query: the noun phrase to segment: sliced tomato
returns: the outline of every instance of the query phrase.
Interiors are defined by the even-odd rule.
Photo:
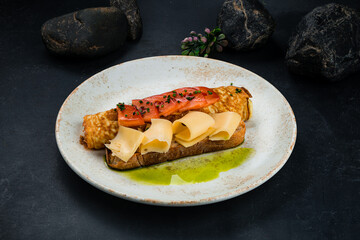
[[[135,106],[122,104],[119,103],[117,106],[118,117],[118,121],[119,125],[125,126],[127,127],[131,127],[143,125],[145,124],[145,122],[139,111],[137,110]]]
[[[201,87],[202,86],[198,87],[194,87],[203,94],[205,99],[207,103],[207,106],[211,105],[219,101],[220,97],[211,89],[206,87]]]
[[[144,99],[134,99],[136,100],[132,100],[132,104],[136,107],[142,116],[145,122],[151,122],[151,119],[160,118],[160,116],[158,108],[151,102]]]

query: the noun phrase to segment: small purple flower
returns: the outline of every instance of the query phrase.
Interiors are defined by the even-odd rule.
[[[199,33],[199,34],[194,31],[191,31],[189,36],[185,38],[181,41],[181,50],[182,50],[181,54],[183,55],[198,56],[209,57],[209,54],[214,51],[222,52],[224,48],[228,43],[226,39],[224,34],[222,33],[220,28],[217,27],[213,30],[205,27],[203,35]]]

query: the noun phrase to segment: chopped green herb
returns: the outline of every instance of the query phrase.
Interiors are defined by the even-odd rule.
[[[175,93],[173,93],[173,97],[176,97],[177,94]]]
[[[191,100],[195,98],[196,97],[187,97],[186,99],[190,101]]]
[[[144,102],[141,100],[138,102],[141,104]]]
[[[122,112],[125,108],[125,104],[123,103],[119,103],[118,102],[117,107],[119,107],[119,108]]]
[[[176,93],[175,89],[174,91],[171,92]]]
[[[180,103],[179,99],[177,102]]]
[[[153,106],[153,103],[150,103],[151,106]]]
[[[242,89],[240,89],[236,88],[236,93],[241,93],[242,91]]]
[[[133,115],[135,115],[135,112],[133,112]]]
[[[163,98],[166,98],[166,95],[164,95]]]
[[[178,94],[182,97],[183,97],[183,94],[181,93]]]
[[[211,91],[207,91],[209,95],[212,95],[213,93]]]
[[[136,112],[137,115],[139,115],[139,112]]]
[[[159,108],[159,105],[154,106],[158,108]]]
[[[114,111],[116,112],[117,110],[115,107]]]
[[[230,96],[233,96],[231,93]]]
[[[126,117],[129,115],[125,114],[125,118]]]
[[[186,88],[184,91],[185,92],[187,92]]]
[[[164,106],[165,105],[161,105],[162,109]]]
[[[233,86],[233,83],[229,84],[232,86]]]
[[[145,109],[148,111],[146,112],[150,112],[150,109],[149,108]]]
[[[151,102],[147,101],[146,104],[149,104]]]

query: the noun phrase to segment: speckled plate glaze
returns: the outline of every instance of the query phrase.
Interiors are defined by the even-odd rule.
[[[83,179],[99,189],[118,197],[141,203],[170,206],[187,206],[208,204],[232,198],[245,193],[261,185],[277,173],[287,161],[293,149],[295,143],[297,130],[295,117],[289,103],[277,89],[261,77],[241,67],[221,61],[206,58],[182,56],[161,56],[141,59],[123,63],[109,68],[93,76],[85,81],[72,92],[64,102],[58,114],[56,125],[56,140],[60,151],[67,164]],[[103,162],[104,151],[86,150],[79,142],[79,137],[82,133],[82,124],[83,116],[103,111],[112,108],[119,102],[130,102],[131,99],[144,97],[182,87],[203,85],[211,88],[231,84],[238,86],[244,86],[251,92],[254,110],[252,119],[246,122],[247,129],[245,142],[242,147],[252,148],[256,151],[245,163],[238,167],[222,173],[217,179],[208,182],[185,185],[145,185],[132,180],[107,168]]]

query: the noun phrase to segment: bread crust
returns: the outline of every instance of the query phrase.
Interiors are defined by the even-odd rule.
[[[106,148],[106,160],[108,167],[120,170],[126,170],[146,166],[152,165],[185,157],[223,150],[235,147],[240,145],[244,141],[246,129],[245,124],[242,120],[238,127],[230,139],[225,141],[212,141],[207,138],[196,144],[190,147],[186,148],[174,141],[173,141],[171,146],[168,152],[164,153],[157,153],[153,152],[142,155],[137,152],[126,162],[123,161],[117,157],[112,155],[111,150]]]

